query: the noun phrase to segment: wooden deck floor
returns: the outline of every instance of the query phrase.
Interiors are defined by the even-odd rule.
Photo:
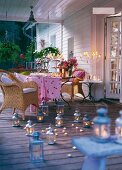
[[[98,104],[97,102],[94,106],[92,103],[80,103],[79,101],[71,102],[71,109],[69,110],[67,106],[65,106],[64,125],[67,129],[67,136],[62,132],[63,128],[53,128],[57,129],[58,136],[57,137],[57,143],[54,145],[48,145],[45,137],[45,133],[41,134],[44,141],[44,148],[45,160],[43,163],[31,164],[29,157],[29,148],[28,150],[29,138],[25,135],[25,131],[23,128],[29,118],[34,121],[32,122],[36,124],[34,129],[40,132],[49,126],[51,122],[54,126],[54,119],[56,115],[55,111],[55,107],[54,103],[49,103],[49,115],[46,119],[44,123],[37,123],[34,115],[27,112],[26,121],[22,122],[23,127],[16,128],[11,126],[11,119],[12,115],[11,113],[11,109],[6,110],[1,113],[0,118],[0,170],[41,170],[80,170],[83,162],[84,155],[77,150],[73,150],[72,139],[74,136],[78,136],[91,135],[92,133],[92,129],[86,129],[85,128],[83,132],[79,132],[83,125],[81,123],[77,124],[72,128],[73,118],[73,113],[75,108],[79,106],[82,116],[85,111],[89,111],[92,119],[96,115],[95,111]],[[112,156],[107,159],[107,170],[122,170],[122,155],[120,156]],[[109,115],[112,119],[112,125],[111,132],[114,133],[114,123],[115,119],[118,115],[119,110],[122,109],[122,105],[108,103]],[[72,157],[68,158],[68,154],[72,154]],[[76,132],[75,126],[79,127]]]

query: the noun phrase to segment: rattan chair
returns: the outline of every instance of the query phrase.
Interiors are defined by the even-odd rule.
[[[28,82],[22,82],[17,79],[14,75],[14,74],[7,71],[1,70],[0,71],[0,86],[2,90],[4,100],[0,109],[0,113],[1,112],[4,110],[2,109],[13,108],[13,114],[17,108],[19,110],[23,112],[22,117],[24,121],[25,118],[25,111],[30,104],[34,105],[34,106],[38,107],[38,87],[36,83],[32,81]],[[3,75],[5,75],[13,82],[7,84],[2,81],[1,80]]]
[[[72,101],[74,99],[74,95],[77,93],[80,93],[83,97],[84,99],[85,97],[82,86],[82,80],[84,80],[85,76],[85,71],[83,69],[77,68],[79,69],[74,70],[72,74],[72,77],[74,78],[69,78],[71,79],[67,78],[63,79],[62,85],[63,84],[61,92],[64,93],[68,93],[70,96]],[[81,79],[78,75],[77,72],[81,73],[79,72],[83,73],[83,77]],[[64,83],[65,82],[67,83]]]

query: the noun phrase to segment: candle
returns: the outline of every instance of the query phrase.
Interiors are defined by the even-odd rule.
[[[66,130],[62,130],[63,134],[65,131]]]
[[[102,126],[101,129],[101,135],[103,138],[107,138],[108,136],[108,135],[107,131],[106,126]]]
[[[71,154],[67,154],[67,155],[69,158],[73,156]]]
[[[72,147],[75,151],[76,147],[75,146]]]
[[[81,129],[80,128],[80,132],[83,132],[85,130]]]
[[[55,133],[56,136],[58,136],[58,133]]]

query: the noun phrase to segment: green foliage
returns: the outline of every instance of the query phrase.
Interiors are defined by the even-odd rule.
[[[21,51],[19,47],[19,46],[14,43],[8,42],[4,42],[6,43],[0,43],[0,59],[1,65],[3,62],[4,66],[6,63],[8,66],[8,62],[10,64],[18,64],[20,62],[20,58],[19,55]]]
[[[34,54],[35,58],[39,58],[43,59],[44,58],[49,54],[53,54],[54,56],[54,53],[56,57],[59,53],[60,55],[59,49],[55,47],[48,47],[43,49],[39,52],[34,52]]]
[[[40,52],[36,51],[35,53],[34,49],[35,51],[34,47],[34,43],[31,43],[27,48],[25,55],[27,63],[28,62],[33,61],[33,59],[39,58],[44,59],[47,55],[53,53],[51,54],[55,54],[56,57],[59,53],[60,55],[59,49],[55,47],[49,47],[42,49]]]
[[[34,47],[34,43],[30,43],[29,47],[28,45],[26,50],[25,57],[27,62],[31,62],[33,60],[34,54],[34,49],[35,51]]]

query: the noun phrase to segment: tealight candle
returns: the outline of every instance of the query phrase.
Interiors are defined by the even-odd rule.
[[[72,127],[74,127],[74,124],[72,124]]]
[[[58,129],[54,129],[55,133],[57,130]]]
[[[73,156],[71,154],[67,154],[67,155],[69,158]]]
[[[66,130],[66,127],[62,128],[65,130]]]
[[[85,130],[81,129],[80,128],[80,132],[83,132]]]
[[[72,147],[75,151],[76,147],[75,146]]]
[[[55,133],[56,136],[58,136],[58,133]]]
[[[68,135],[67,131],[66,133],[65,131],[64,135]]]
[[[46,132],[44,131],[46,130],[41,130],[42,133]]]

